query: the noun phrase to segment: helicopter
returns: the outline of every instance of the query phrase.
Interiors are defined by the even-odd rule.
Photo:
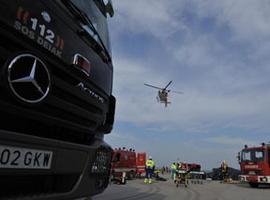
[[[145,86],[151,87],[159,90],[158,93],[157,97],[156,97],[158,102],[160,103],[164,103],[165,105],[166,108],[168,104],[170,104],[172,103],[168,101],[168,93],[171,92],[179,94],[183,94],[183,92],[175,91],[174,91],[167,89],[172,82],[172,80],[163,88],[148,84],[144,83]]]

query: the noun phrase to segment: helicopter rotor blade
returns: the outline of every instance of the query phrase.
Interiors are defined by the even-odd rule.
[[[165,91],[172,82],[171,80],[165,87],[164,89]]]
[[[148,84],[144,83],[145,86],[151,87],[157,89],[162,90],[163,88],[158,87]]]
[[[184,94],[184,92],[178,91],[171,91],[169,92],[180,94]]]

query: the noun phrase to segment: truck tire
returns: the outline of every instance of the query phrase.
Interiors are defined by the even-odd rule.
[[[131,180],[135,178],[136,176],[135,172],[133,171],[132,170],[129,174],[129,179]]]
[[[257,183],[249,182],[249,185],[253,188],[258,188],[259,184]]]

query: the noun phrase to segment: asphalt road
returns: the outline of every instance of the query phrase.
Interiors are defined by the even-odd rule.
[[[222,184],[216,181],[206,182],[202,184],[191,184],[186,188],[182,185],[179,187],[177,189],[172,180],[169,180],[165,182],[158,182],[156,181],[152,184],[144,184],[142,179],[137,180],[133,180],[129,181],[126,185],[111,184],[104,193],[93,197],[93,200],[141,200],[139,199],[148,200],[175,200],[179,199],[188,200],[270,200],[270,188],[256,188],[258,189],[251,188],[247,185],[239,184]]]

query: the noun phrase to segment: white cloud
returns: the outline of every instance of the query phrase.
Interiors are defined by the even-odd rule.
[[[270,5],[268,0],[262,0],[258,1],[250,0],[221,0],[217,1],[213,0],[172,0],[168,1],[160,0],[139,0],[135,1],[131,0],[116,0],[114,3],[117,24],[118,28],[112,27],[115,29],[119,30],[119,32],[124,31],[139,33],[144,33],[151,34],[165,40],[172,34],[178,31],[183,30],[188,32],[191,31],[188,22],[188,17],[184,15],[185,11],[187,10],[200,19],[208,18],[211,17],[215,19],[218,26],[224,26],[229,28],[235,40],[245,40],[251,42],[256,42],[269,37],[270,29],[270,12],[269,14]]]
[[[182,147],[167,145],[174,142],[169,136],[166,141],[156,141],[154,149],[146,144],[139,137],[136,141],[136,131],[127,134],[116,132],[109,136],[111,144],[137,144],[142,150],[143,148],[156,157],[168,161],[179,156],[184,159],[197,160],[207,166],[218,166],[222,156],[237,167],[237,162],[234,158],[234,154],[241,149],[240,144],[251,143],[253,139],[246,139],[241,136],[246,130],[249,134],[249,138],[270,131],[269,119],[270,115],[270,91],[269,87],[270,59],[269,55],[270,47],[270,5],[268,0],[172,0],[168,1],[162,0],[129,0],[119,1],[115,0],[114,4],[116,12],[111,28],[112,35],[113,49],[118,50],[113,52],[114,67],[114,93],[117,99],[116,122],[127,122],[148,132],[153,132],[157,134],[174,132],[187,133],[205,133],[208,138],[189,143],[179,135],[179,142]],[[155,98],[157,91],[143,86],[145,82],[159,86],[165,85],[169,80],[174,80],[171,89],[184,91],[183,95],[172,94],[170,97],[172,102],[167,108],[157,103]],[[230,134],[236,134],[234,139],[225,136],[217,136],[220,130],[230,130]],[[148,42],[149,36],[153,38],[159,48],[150,46]],[[133,51],[135,46],[144,48],[141,54],[139,50]],[[209,26],[213,31],[208,30],[204,25]],[[130,46],[125,45],[127,39]],[[166,151],[159,147],[166,147]],[[199,148],[190,150],[194,146]],[[213,24],[208,24],[208,19]],[[182,155],[177,155],[179,150]],[[204,146],[207,142],[209,147]],[[218,144],[223,147],[217,148]],[[130,135],[135,135],[131,139]]]
[[[126,1],[115,1],[114,5],[116,9],[116,13],[118,20],[118,25],[121,30],[129,31],[135,33],[148,33],[153,35],[159,38],[165,38],[169,36],[177,30],[185,29],[185,26],[180,24],[178,20],[174,16],[175,11],[181,12],[181,4],[185,1],[181,0],[173,1],[172,0],[168,1],[160,0],[147,0],[147,2],[144,0],[129,1],[125,0]]]
[[[267,120],[270,116],[270,109],[268,105],[270,101],[270,94],[267,94],[262,91],[249,91],[248,93],[230,94],[223,94],[225,93],[216,94],[206,91],[204,92],[196,90],[196,88],[185,88],[185,93],[182,95],[172,94],[171,98],[172,104],[165,108],[164,106],[157,103],[155,98],[157,91],[146,87],[142,84],[148,80],[155,80],[155,85],[161,85],[161,83],[166,83],[166,77],[160,78],[157,72],[150,66],[145,66],[143,63],[132,60],[117,59],[115,63],[117,67],[115,70],[115,94],[118,100],[117,105],[116,120],[151,126],[156,126],[160,130],[168,131],[169,129],[174,130],[178,129],[194,131],[198,130],[205,131],[209,130],[214,127],[220,126],[220,128],[228,127],[257,128],[269,126]]]
[[[246,145],[244,144],[251,145],[256,144],[256,142],[254,141],[248,140],[243,138],[233,137],[222,136],[218,136],[216,137],[212,137],[205,139],[205,141],[218,144],[227,145],[231,146],[232,145],[237,146],[242,145],[240,146]]]
[[[230,28],[234,35],[235,39],[242,40],[250,40],[250,42],[265,39],[265,37],[269,38],[270,28],[270,12],[269,14],[270,5],[268,0],[262,0],[258,1],[250,0],[225,0],[221,1],[207,0],[194,0],[197,6],[197,10],[200,17],[212,16],[216,18],[221,25],[226,25]]]

